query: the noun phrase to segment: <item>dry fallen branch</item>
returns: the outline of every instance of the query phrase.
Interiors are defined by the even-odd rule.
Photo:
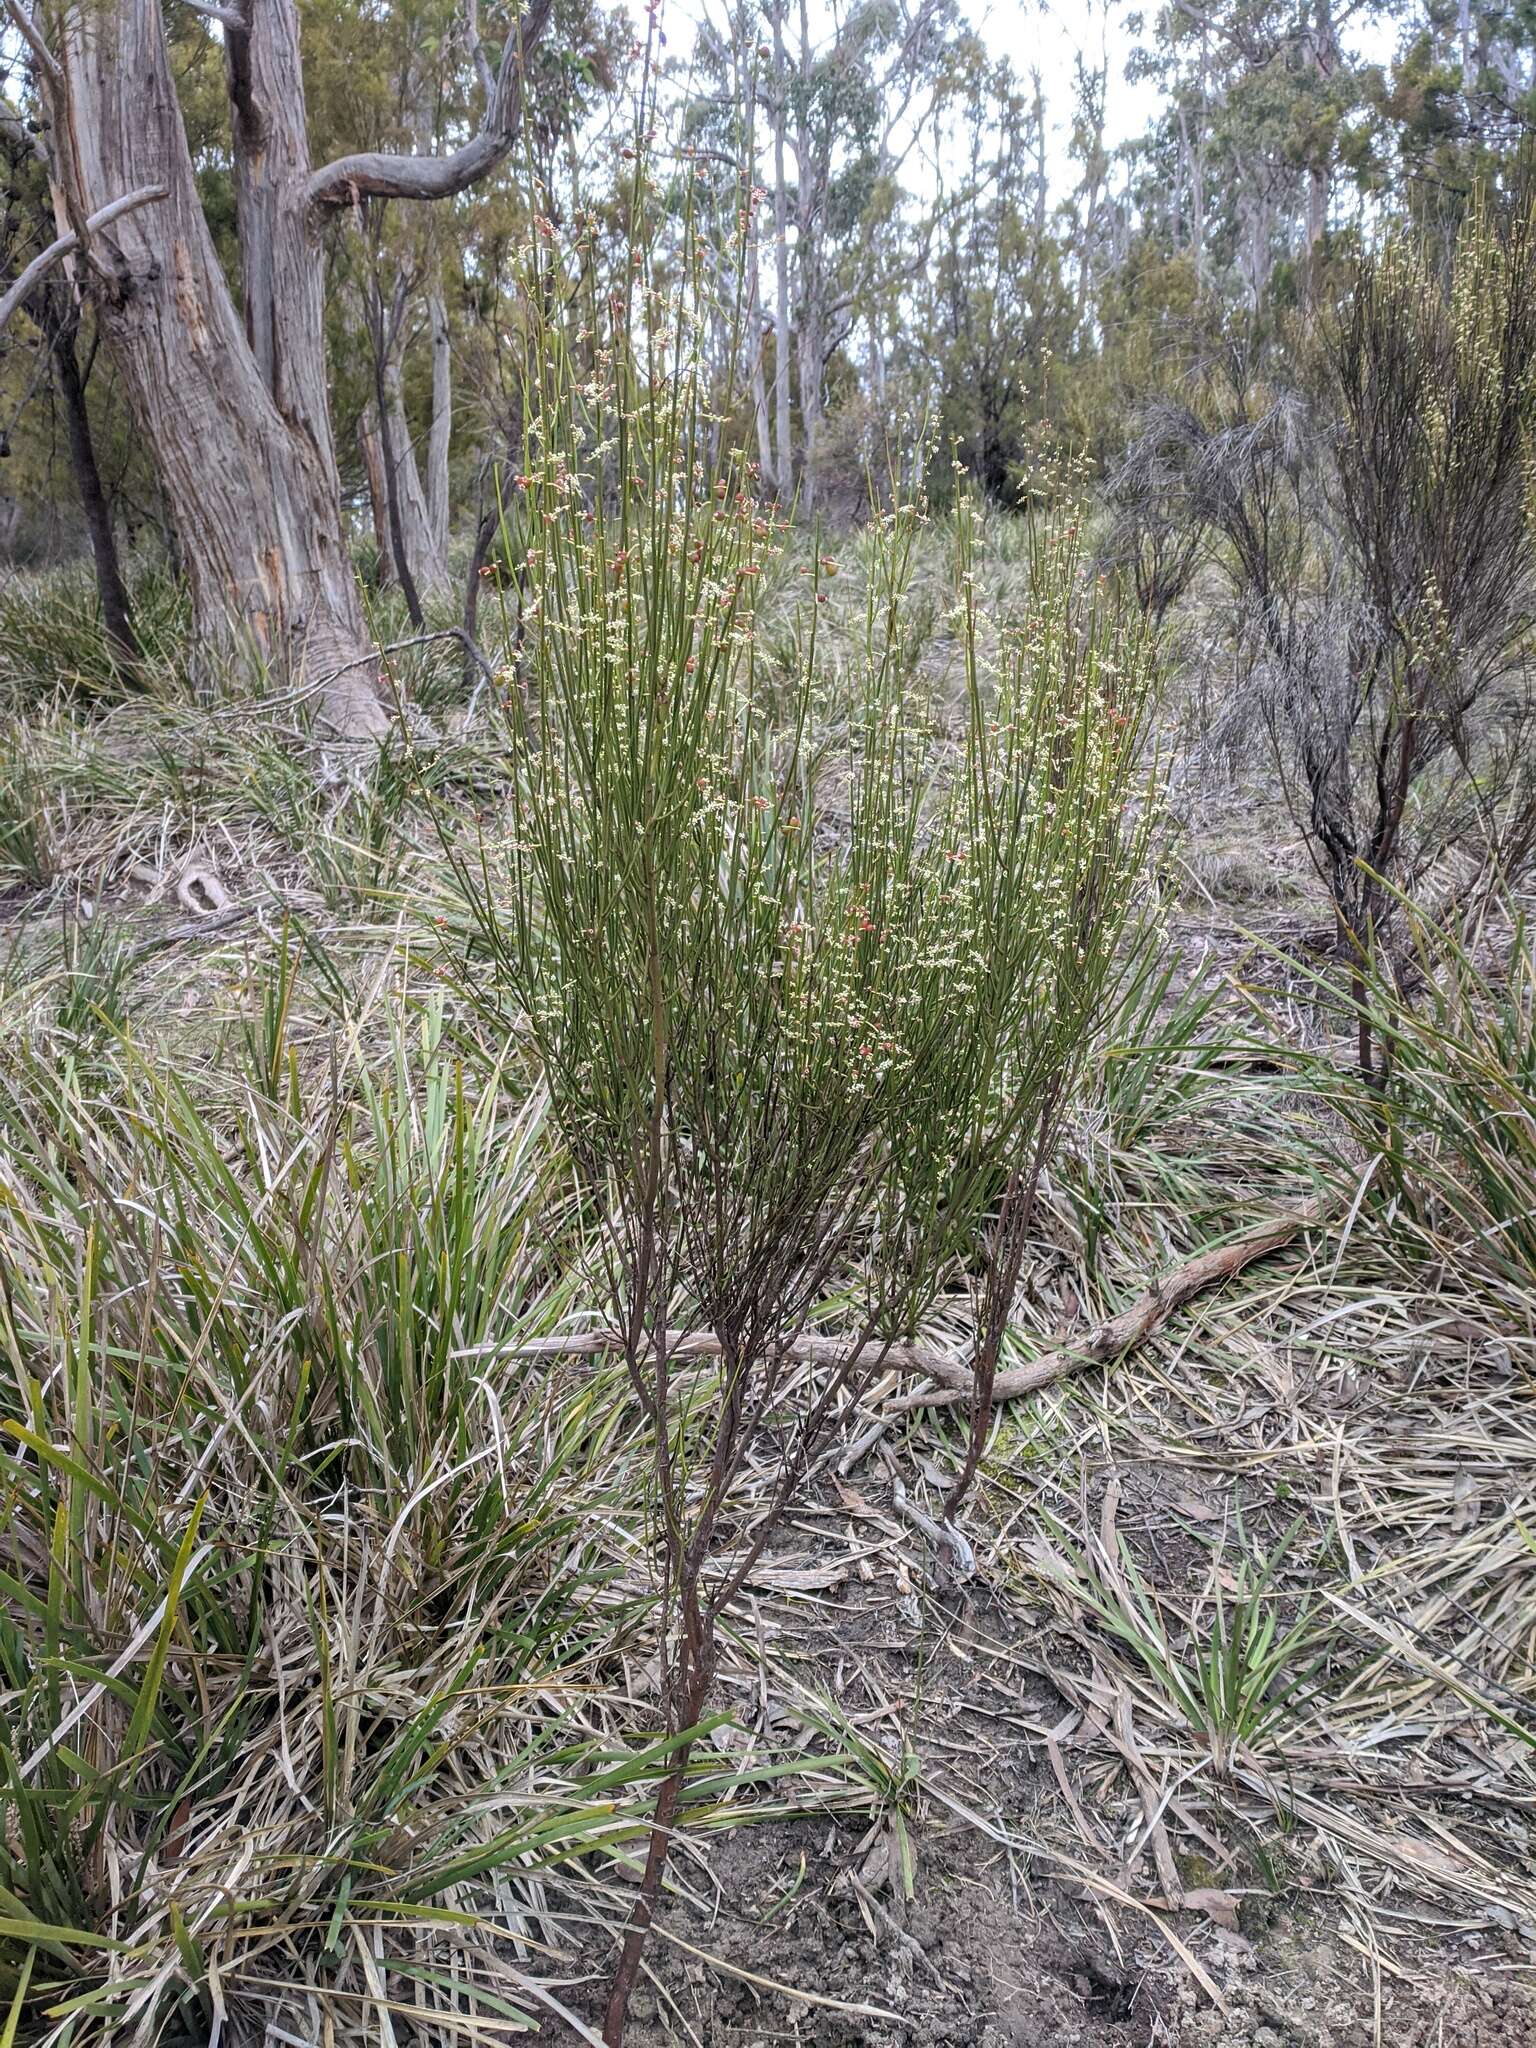
[[[1279,1215],[1232,1240],[1195,1255],[1175,1267],[1124,1311],[1026,1364],[997,1374],[994,1391],[996,1401],[1022,1398],[1085,1366],[1111,1363],[1147,1340],[1185,1303],[1285,1245],[1323,1218],[1324,1204],[1314,1201]],[[935,1384],[889,1403],[887,1414],[969,1400],[972,1390],[972,1374],[965,1359],[916,1345],[865,1345],[871,1365],[932,1380]],[[591,1356],[622,1350],[623,1336],[611,1328],[535,1340],[518,1348],[518,1356]],[[791,1357],[807,1364],[845,1366],[847,1345],[835,1337],[803,1335],[788,1348]],[[674,1364],[718,1357],[721,1346],[712,1333],[672,1331],[667,1340],[668,1353]]]
[[[1206,1290],[1231,1277],[1251,1263],[1289,1244],[1300,1232],[1322,1220],[1323,1204],[1310,1202],[1278,1216],[1231,1241],[1195,1255],[1175,1267],[1121,1313],[1022,1366],[997,1373],[994,1400],[1020,1399],[1085,1366],[1111,1363],[1145,1342],[1181,1307]],[[916,1407],[949,1405],[970,1398],[970,1374],[949,1359],[934,1357],[925,1367],[939,1386],[907,1395],[890,1404],[889,1412],[899,1413]]]

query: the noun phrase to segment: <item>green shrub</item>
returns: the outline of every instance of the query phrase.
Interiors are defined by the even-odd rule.
[[[520,570],[520,662],[509,697],[515,816],[506,869],[460,860],[460,877],[510,1008],[527,1017],[560,1134],[605,1237],[608,1308],[651,1440],[660,1597],[668,1617],[665,1731],[685,1739],[710,1699],[717,1625],[816,1454],[842,1388],[860,1384],[962,1259],[978,1277],[977,1406],[964,1490],[987,1430],[990,1376],[1070,1084],[1111,985],[1141,865],[1148,811],[1136,799],[1152,667],[1148,642],[1082,572],[1076,521],[1034,529],[1028,608],[983,626],[966,509],[957,516],[951,625],[965,654],[964,733],[938,774],[906,624],[920,503],[901,503],[867,537],[866,613],[852,674],[825,690],[817,634],[833,560],[813,557],[788,657],[782,639],[766,694],[757,679],[757,593],[781,540],[739,453],[717,445],[695,345],[703,328],[688,252],[675,291],[637,275],[628,292],[586,309],[592,361],[577,361],[565,328],[540,334],[529,352],[528,473],[518,478],[501,555]],[[614,1985],[608,2038],[617,2038],[679,1798],[686,1742],[658,1805],[648,1868]],[[842,1329],[824,1341],[830,1372],[787,1410],[786,1373],[807,1325],[835,1284],[848,1289]],[[778,1474],[747,1538],[727,1541],[727,1496],[746,1463],[766,1456]],[[563,304],[568,282],[538,279],[528,302]]]

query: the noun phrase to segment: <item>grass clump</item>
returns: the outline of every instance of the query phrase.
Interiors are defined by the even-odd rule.
[[[625,1621],[608,1548],[624,1526],[622,1417],[603,1378],[567,1403],[542,1369],[505,1348],[565,1316],[582,1257],[548,1191],[553,1162],[538,1100],[509,1112],[494,1058],[473,1070],[447,1048],[440,1011],[399,1029],[385,1073],[303,1076],[284,1042],[292,988],[271,1010],[259,1085],[199,1103],[181,1078],[119,1039],[82,1082],[17,1058],[0,1143],[0,1359],[4,1734],[0,1747],[0,2004],[25,2040],[80,2045],[308,2027],[309,1999],[439,2042],[559,2007],[536,1962],[565,1863],[635,1832],[632,1796],[652,1782],[668,1748],[629,1743],[604,1713],[602,1660]]]
[[[1421,1248],[1474,1262],[1519,1310],[1536,1281],[1536,972],[1527,924],[1515,903],[1496,900],[1475,915],[1437,923],[1400,894],[1393,901],[1403,935],[1400,961],[1381,960],[1356,983],[1353,1010],[1382,1052],[1377,1085],[1360,1084],[1321,1057],[1305,1063],[1309,1078],[1370,1162],[1369,1189],[1378,1205],[1391,1204],[1397,1229],[1414,1232]]]
[[[49,787],[39,764],[29,730],[19,720],[0,727],[0,879],[0,886],[42,889],[53,876],[56,858],[49,809]]]
[[[116,698],[125,690],[124,670],[104,625],[94,577],[88,562],[65,568],[9,575],[0,589],[0,703],[17,712],[67,699]],[[176,698],[187,695],[192,642],[189,598],[185,585],[166,568],[155,568],[133,578],[133,615],[142,657],[134,672],[139,679],[153,678],[156,693],[166,689]]]
[[[1332,1629],[1315,1600],[1287,1601],[1282,1582],[1286,1561],[1301,1525],[1296,1522],[1267,1553],[1249,1542],[1239,1520],[1234,1547],[1223,1544],[1213,1555],[1206,1592],[1182,1626],[1172,1621],[1123,1540],[1092,1539],[1084,1551],[1074,1552],[1063,1528],[1046,1518],[1054,1542],[1040,1544],[1042,1576],[1088,1610],[1100,1628],[1136,1661],[1164,1711],[1173,1713],[1201,1744],[1217,1778],[1228,1778],[1240,1761],[1285,1761],[1286,1737],[1323,1658]]]

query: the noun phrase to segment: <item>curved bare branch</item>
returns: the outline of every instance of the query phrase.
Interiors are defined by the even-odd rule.
[[[477,0],[464,0],[465,26],[477,77],[488,106],[495,96],[495,75],[490,66],[480,34]]]
[[[59,83],[62,78],[62,71],[58,61],[49,48],[39,27],[21,0],[5,0],[6,10],[39,67],[53,83]]]
[[[59,237],[32,260],[0,299],[0,331],[32,291],[53,266],[82,246],[83,237],[73,229]],[[99,230],[131,211],[168,196],[167,189],[161,186],[139,188],[116,199],[89,216],[85,224],[88,234]]]
[[[505,159],[516,141],[523,110],[523,74],[526,61],[544,34],[552,11],[552,0],[531,0],[505,47],[480,128],[464,146],[441,156],[416,156],[383,152],[364,152],[338,159],[312,174],[308,190],[309,204],[320,209],[342,207],[364,196],[429,201],[454,196],[494,170]]]
[[[190,11],[230,30],[234,33],[248,33],[249,23],[246,13],[234,8],[213,4],[213,0],[183,0]]]

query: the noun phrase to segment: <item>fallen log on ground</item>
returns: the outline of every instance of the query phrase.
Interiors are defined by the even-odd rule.
[[[993,1401],[1018,1400],[1084,1367],[1113,1362],[1147,1341],[1183,1304],[1280,1248],[1323,1219],[1324,1204],[1311,1202],[1278,1215],[1235,1238],[1193,1256],[1171,1269],[1126,1309],[1081,1334],[1068,1339],[1025,1364],[997,1373]],[[872,1368],[927,1378],[935,1384],[888,1402],[883,1412],[890,1416],[921,1407],[951,1405],[971,1398],[971,1369],[963,1357],[910,1344],[864,1345]],[[623,1350],[623,1337],[608,1328],[531,1341],[517,1348],[518,1356],[593,1356]],[[806,1333],[789,1345],[787,1355],[801,1362],[840,1367],[848,1363],[845,1343],[836,1338]],[[717,1357],[722,1347],[712,1333],[676,1331],[667,1333],[668,1355],[675,1364]]]
[[[1171,1269],[1125,1310],[1020,1366],[997,1372],[993,1390],[993,1402],[1022,1398],[1079,1369],[1115,1361],[1146,1342],[1183,1305],[1257,1260],[1291,1243],[1302,1231],[1322,1220],[1323,1204],[1314,1202],[1284,1213],[1234,1239],[1193,1256]],[[972,1377],[963,1365],[956,1376],[956,1361],[930,1359],[927,1370],[940,1385],[903,1396],[888,1405],[887,1413],[899,1413],[917,1407],[951,1405],[970,1398]]]

